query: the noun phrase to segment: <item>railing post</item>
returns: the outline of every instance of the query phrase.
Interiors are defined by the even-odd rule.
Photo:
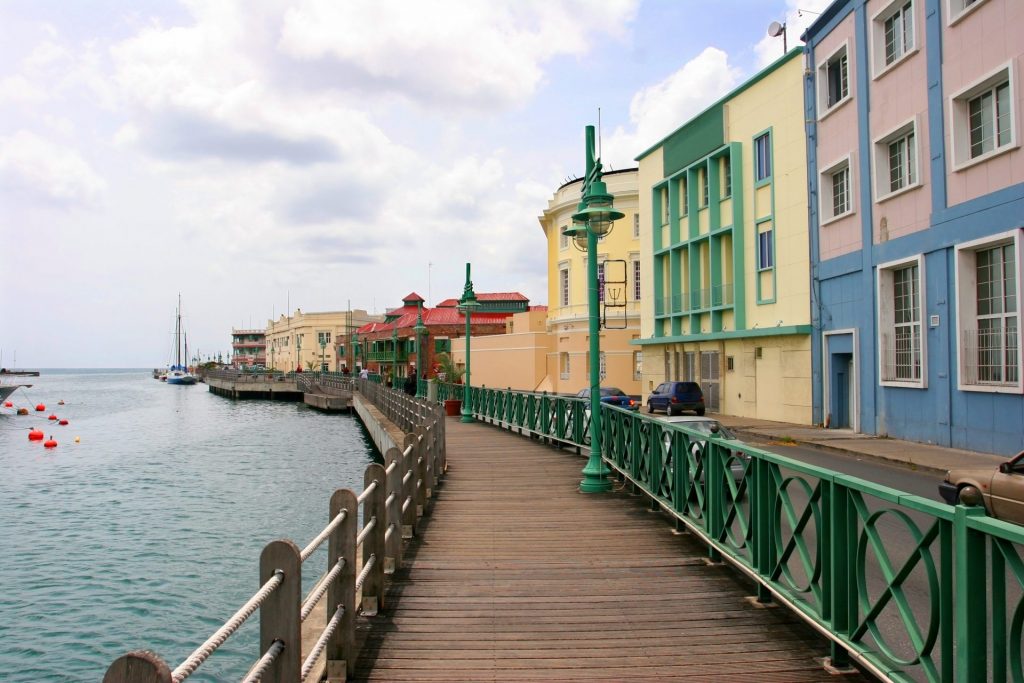
[[[298,547],[291,540],[281,539],[268,543],[261,553],[260,562],[259,584],[260,588],[278,572],[282,572],[282,582],[267,598],[260,608],[260,654],[264,653],[277,641],[282,641],[284,648],[263,676],[262,683],[296,683],[300,680],[301,660],[301,628],[300,611],[302,591],[301,578],[302,561]]]
[[[114,661],[108,668],[103,678],[103,683],[172,683],[171,671],[167,664],[157,655],[150,651],[139,650],[126,653]]]
[[[425,426],[421,420],[414,432],[420,437],[423,462],[424,506],[432,497],[435,478],[434,471],[435,467],[433,442],[434,432],[431,426]]]
[[[358,569],[356,558],[356,539],[358,523],[358,503],[356,495],[349,489],[335,490],[330,500],[329,521],[333,519],[343,511],[347,513],[343,522],[338,525],[328,538],[328,567],[333,567],[341,557],[345,560],[343,568],[337,579],[331,583],[328,589],[327,618],[331,618],[339,606],[343,606],[344,610],[339,624],[326,645],[327,674],[328,680],[344,680],[354,674],[356,657],[354,628],[356,595],[355,582]]]
[[[430,456],[428,448],[426,430],[421,426],[417,426],[414,432],[417,444],[415,448],[416,454],[416,469],[418,482],[416,486],[417,518],[425,513],[427,501],[430,493]]]
[[[391,573],[402,567],[403,543],[403,528],[401,507],[403,500],[403,458],[400,450],[393,446],[385,453],[385,465],[388,472],[386,476],[386,498],[390,497],[391,501],[387,506],[386,522],[389,528],[393,525],[393,529],[390,540],[386,541],[386,572]]]
[[[387,523],[385,510],[386,486],[384,467],[375,463],[367,466],[364,475],[364,490],[374,483],[377,485],[365,500],[363,512],[364,527],[371,520],[375,520],[375,527],[364,540],[362,548],[363,565],[372,555],[375,559],[374,565],[364,582],[362,589],[362,612],[368,616],[373,616],[383,607],[385,550],[385,536]]]
[[[955,605],[956,657],[957,663],[955,680],[972,683],[987,680],[987,661],[986,591],[978,588],[986,586],[986,539],[985,534],[969,529],[969,517],[982,517],[986,514],[983,507],[968,507],[958,504],[955,509],[954,527],[955,589]]]
[[[419,440],[414,434],[406,434],[403,444],[403,453],[405,453],[405,472],[411,474],[404,489],[404,496],[411,501],[403,516],[403,526],[408,526],[408,538],[412,538],[416,532],[416,522],[421,513],[419,501],[418,487],[419,466],[418,468]]]

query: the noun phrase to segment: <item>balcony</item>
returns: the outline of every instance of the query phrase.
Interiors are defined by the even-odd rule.
[[[256,349],[266,349],[266,343],[264,342],[251,341],[245,342],[239,342],[237,341],[232,343],[232,348],[239,349],[251,348]]]

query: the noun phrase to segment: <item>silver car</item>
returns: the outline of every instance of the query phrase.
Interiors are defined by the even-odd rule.
[[[728,428],[715,419],[701,416],[669,416],[660,421],[679,425],[693,431],[706,435],[728,440],[738,440],[738,436]],[[743,480],[747,462],[751,458],[746,453],[735,449],[730,449],[729,465],[734,480],[738,483]],[[706,442],[702,440],[691,440],[692,453],[697,459],[701,456]],[[665,433],[664,437],[666,449],[669,447],[670,433]]]

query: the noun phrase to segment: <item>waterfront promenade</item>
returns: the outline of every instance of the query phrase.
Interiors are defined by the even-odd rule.
[[[649,509],[648,500],[618,489],[608,494],[580,494],[577,489],[584,458],[481,423],[463,424],[451,417],[446,421],[448,473],[421,525],[421,540],[411,545],[403,568],[392,577],[383,612],[364,623],[354,680],[524,681],[529,680],[684,680],[835,681],[821,664],[829,645],[788,609],[761,606],[751,599],[755,589],[727,565],[706,563],[707,548],[687,534],[676,535],[668,518]],[[856,674],[843,678],[850,681],[868,680]]]

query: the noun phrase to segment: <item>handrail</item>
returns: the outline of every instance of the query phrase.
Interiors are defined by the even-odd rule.
[[[1024,527],[985,517],[984,509],[948,505],[792,459],[731,439],[709,436],[687,427],[601,404],[602,458],[621,482],[705,543],[710,561],[727,561],[755,582],[758,601],[774,601],[789,608],[831,641],[831,664],[841,667],[853,660],[883,680],[922,680],[939,683],[957,681],[1024,680],[1024,661],[1018,654],[1024,616]],[[581,452],[589,447],[589,407],[576,398],[471,386],[469,408],[477,420]],[[461,397],[464,386],[438,385],[438,400]]]
[[[356,388],[406,434],[402,448],[390,448],[385,455],[386,466],[371,464],[364,470],[364,489],[358,496],[350,489],[338,489],[331,495],[327,525],[301,550],[289,540],[272,541],[264,548],[260,560],[261,588],[234,615],[173,671],[155,654],[143,651],[130,652],[112,662],[104,677],[104,683],[181,683],[196,671],[256,610],[260,610],[260,653],[243,680],[294,683],[307,680],[324,653],[332,669],[343,668],[351,677],[357,658],[355,635],[356,617],[375,615],[382,606],[385,577],[401,567],[404,541],[415,536],[418,521],[445,470],[444,443],[444,412],[442,408],[367,380],[327,377],[327,381]],[[326,595],[331,618],[323,625],[314,647],[301,662],[301,626]],[[304,599],[301,593],[301,566],[327,541],[327,569]],[[322,383],[328,373],[301,373]],[[362,505],[362,526],[357,508]]]

